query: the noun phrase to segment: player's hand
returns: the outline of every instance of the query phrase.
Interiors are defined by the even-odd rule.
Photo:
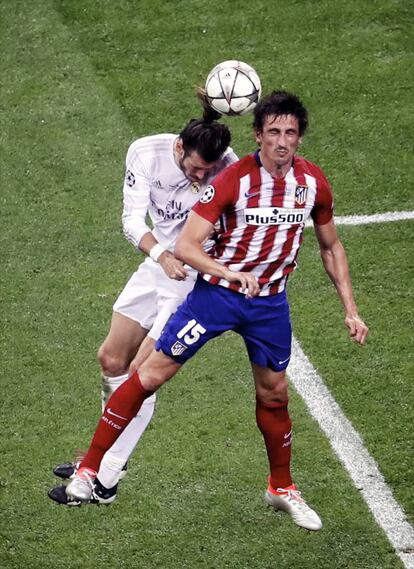
[[[253,298],[259,294],[260,288],[258,282],[256,278],[252,273],[246,272],[235,272],[228,270],[225,277],[229,282],[239,282],[244,293],[247,298]]]
[[[348,329],[350,337],[352,340],[362,345],[364,344],[368,333],[368,327],[360,317],[356,313],[351,315],[346,315],[345,320],[345,324]]]
[[[158,262],[162,267],[166,275],[170,278],[176,280],[184,280],[187,278],[188,274],[187,270],[184,267],[183,263],[179,260],[169,251],[164,251],[158,259]]]

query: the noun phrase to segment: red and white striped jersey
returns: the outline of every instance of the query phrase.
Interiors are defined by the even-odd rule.
[[[284,178],[273,178],[261,164],[258,151],[243,158],[216,176],[193,209],[199,215],[214,224],[219,221],[221,226],[216,243],[210,254],[220,263],[235,271],[251,272],[255,275],[261,288],[260,295],[264,296],[278,293],[284,289],[287,277],[296,267],[296,258],[303,239],[303,232],[306,220],[310,215],[316,224],[322,225],[328,223],[333,215],[333,198],[330,185],[320,168],[302,157],[295,156],[292,166]],[[237,283],[230,283],[224,279],[206,274],[202,277],[209,282],[242,292]]]

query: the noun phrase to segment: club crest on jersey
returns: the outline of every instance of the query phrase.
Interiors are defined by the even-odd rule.
[[[177,341],[176,341],[171,348],[171,351],[172,355],[177,356],[182,354],[187,348],[187,346],[183,345],[181,342]]]
[[[215,194],[215,190],[213,186],[212,185],[208,185],[200,198],[200,202],[205,204],[210,202],[213,198]]]
[[[308,190],[308,186],[299,185],[296,187],[295,194],[295,200],[297,204],[301,205],[305,203],[306,201]]]
[[[193,182],[191,185],[191,191],[193,194],[197,194],[200,190],[200,184],[197,182]]]
[[[135,183],[135,177],[133,173],[129,170],[127,170],[126,173],[125,177],[126,183],[128,186],[129,187],[133,187]]]
[[[277,207],[279,208],[271,207],[259,207],[255,208],[246,208],[244,211],[244,216],[246,224],[259,226],[260,225],[284,225],[282,224],[297,225],[302,224],[305,220],[308,214],[305,208],[293,208]]]

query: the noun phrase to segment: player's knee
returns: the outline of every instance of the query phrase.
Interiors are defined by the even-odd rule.
[[[103,344],[98,351],[97,358],[101,367],[103,375],[111,377],[118,376],[123,374],[127,372],[129,362],[125,361],[125,358],[119,356],[119,355],[111,353],[105,346],[105,344]]]
[[[139,369],[139,375],[141,382],[145,389],[151,391],[155,391],[163,385],[169,378],[165,371],[161,368],[155,368],[148,365],[144,362]]]
[[[272,385],[262,385],[257,387],[257,397],[266,405],[277,403],[288,403],[288,383],[285,377],[280,379]]]

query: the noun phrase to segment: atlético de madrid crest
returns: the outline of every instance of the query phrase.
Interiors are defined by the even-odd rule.
[[[295,192],[295,200],[298,205],[301,205],[305,203],[307,197],[308,187],[306,186],[301,185],[297,185]]]

